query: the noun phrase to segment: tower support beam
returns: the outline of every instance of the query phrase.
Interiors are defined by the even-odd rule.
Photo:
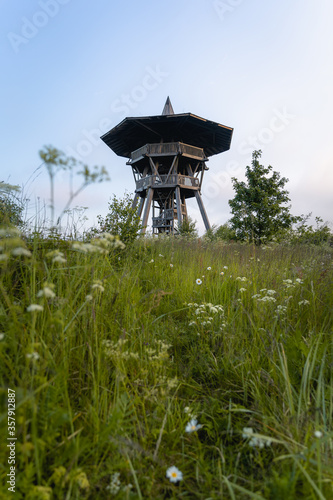
[[[140,197],[140,201],[137,214],[140,219],[141,219],[142,212],[145,200],[146,199],[142,197],[141,199]]]
[[[151,204],[153,199],[153,195],[154,191],[153,188],[149,187],[147,195],[145,202],[145,207],[142,222],[143,228],[142,226],[141,233],[145,235],[148,220]]]
[[[210,230],[211,228],[203,203],[201,196],[199,192],[200,191],[195,191],[195,195],[199,208],[202,218],[203,219],[206,231]]]
[[[176,198],[177,211],[178,227],[182,224],[182,217],[181,202],[180,189],[178,185],[175,190]]]
[[[135,193],[134,199],[132,205],[132,209],[135,209],[137,205],[139,196],[138,193]]]

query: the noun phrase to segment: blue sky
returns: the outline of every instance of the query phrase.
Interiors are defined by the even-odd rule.
[[[203,186],[203,199],[211,224],[222,224],[230,218],[228,200],[233,197],[231,177],[244,178],[245,167],[251,163],[251,151],[262,149],[262,164],[269,164],[287,178],[293,214],[311,213],[333,223],[333,140],[332,56],[333,48],[333,2],[329,0],[278,0],[170,0],[163,2],[148,0],[95,0],[23,0],[15,2],[2,2],[0,7],[1,45],[1,111],[2,163],[0,180],[23,186],[23,191],[30,199],[30,213],[34,212],[37,200],[49,204],[49,180],[40,163],[38,152],[44,145],[52,145],[92,166],[104,165],[109,172],[111,182],[88,187],[73,204],[88,207],[89,224],[96,222],[96,214],[106,215],[108,202],[113,193],[119,196],[134,191],[133,176],[125,160],[116,156],[98,137],[128,116],[159,115],[169,94],[176,113],[190,112],[235,128],[230,151],[210,158]],[[60,172],[55,186],[58,211],[67,203],[68,179]],[[203,226],[196,203],[191,199],[188,211],[202,232]]]

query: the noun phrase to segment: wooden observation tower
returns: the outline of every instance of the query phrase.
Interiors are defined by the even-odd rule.
[[[100,138],[118,155],[128,158],[127,165],[131,165],[136,185],[133,207],[138,206],[138,213],[142,221],[143,227],[142,232],[146,231],[151,205],[152,207],[152,234],[177,232],[177,228],[184,220],[188,220],[186,204],[187,199],[195,196],[207,231],[210,226],[200,193],[203,180],[204,171],[209,169],[206,165],[208,157],[229,150],[233,131],[232,128],[202,118],[190,113],[175,114],[168,96],[161,116],[128,117]]]

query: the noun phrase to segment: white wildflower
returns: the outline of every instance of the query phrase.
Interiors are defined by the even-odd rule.
[[[170,481],[175,483],[182,480],[183,479],[183,475],[181,471],[176,467],[174,466],[172,466],[166,470],[166,476]]]
[[[56,294],[55,294],[50,286],[44,286],[42,290],[41,290],[37,293],[37,297],[42,297],[44,296],[46,298],[52,298],[56,297]]]
[[[207,267],[207,270],[210,271],[212,269],[209,265],[209,267]]]
[[[239,291],[240,292],[242,293],[246,291],[248,289],[244,288],[240,288]]]
[[[13,227],[9,228],[1,228],[0,231],[0,237],[3,236],[5,237],[10,236],[20,236],[20,232],[16,227]]]
[[[197,420],[193,418],[193,419],[189,420],[191,421],[186,425],[185,432],[190,433],[194,432],[200,429],[203,426],[200,424],[198,424]]]
[[[4,339],[5,335],[4,333],[0,333],[0,341],[2,341]]]
[[[105,488],[110,492],[110,494],[115,496],[119,492],[121,485],[121,483],[119,479],[120,475],[120,473],[116,472],[111,477],[111,481],[109,485]]]
[[[39,358],[40,357],[38,353],[37,352],[33,352],[31,353],[27,353],[26,355],[27,359],[31,359],[33,361],[37,361]]]
[[[23,247],[17,247],[12,250],[12,255],[17,256],[25,256],[30,257],[32,255],[30,251],[27,249]]]
[[[245,438],[251,437],[253,433],[253,428],[249,427],[244,427],[243,430],[242,437]]]
[[[104,292],[105,289],[100,280],[96,280],[91,287],[92,290],[96,289],[100,291],[100,292]]]
[[[276,299],[273,297],[269,296],[265,296],[259,299],[258,300],[258,301],[263,302],[276,302]]]
[[[257,437],[253,435],[254,433],[253,429],[250,427],[244,427],[243,430],[242,437],[245,439],[250,439],[248,443],[250,447],[257,447],[261,449],[267,446],[267,447],[271,445],[272,441],[270,438],[262,436],[263,437]]]
[[[32,304],[28,306],[27,309],[28,312],[39,312],[43,311],[43,306],[38,304]]]
[[[314,432],[314,436],[319,439],[323,436],[323,433],[321,431],[317,430]]]
[[[196,282],[197,285],[201,285],[202,284],[202,280],[201,279],[197,279]]]
[[[52,259],[52,263],[57,263],[62,264],[60,263],[65,263],[67,262],[66,259],[59,255],[57,255]]]

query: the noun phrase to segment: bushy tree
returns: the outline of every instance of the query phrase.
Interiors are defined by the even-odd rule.
[[[114,235],[118,235],[121,241],[127,245],[134,241],[142,227],[137,208],[132,208],[133,201],[132,197],[129,193],[125,193],[123,198],[118,198],[114,194],[108,206],[109,212],[104,219],[101,215],[97,216],[98,220],[99,229],[95,230],[95,232],[108,232]]]
[[[198,232],[196,228],[196,221],[193,221],[189,216],[188,218],[183,220],[181,224],[178,225],[178,235],[188,238],[195,238],[198,236]]]
[[[212,228],[207,231],[204,237],[210,241],[219,241],[217,240],[226,241],[231,241],[236,239],[236,235],[234,230],[231,227],[229,222],[227,222],[220,226],[213,225]]]
[[[231,208],[232,216],[230,220],[230,226],[235,232],[236,237],[241,240],[248,240],[260,245],[262,242],[270,239],[281,231],[288,229],[299,219],[291,215],[290,210],[290,205],[286,205],[290,200],[288,191],[285,188],[285,184],[289,181],[286,177],[281,177],[279,173],[273,170],[271,166],[265,167],[259,163],[262,151],[253,151],[252,158],[252,165],[246,167],[246,174],[247,182],[241,182],[232,177],[233,187],[236,193],[233,199],[228,201]]]
[[[298,223],[296,227],[286,233],[286,240],[294,244],[306,244],[319,245],[327,243],[333,243],[333,235],[327,223],[325,223],[321,217],[315,217],[316,226],[314,227],[308,223],[309,220],[312,214],[310,212],[309,214],[298,217]]]
[[[4,182],[0,182],[0,225],[13,225],[18,227],[23,226],[24,222],[23,218],[24,204],[17,196],[16,194],[19,190],[19,187],[8,184]]]

